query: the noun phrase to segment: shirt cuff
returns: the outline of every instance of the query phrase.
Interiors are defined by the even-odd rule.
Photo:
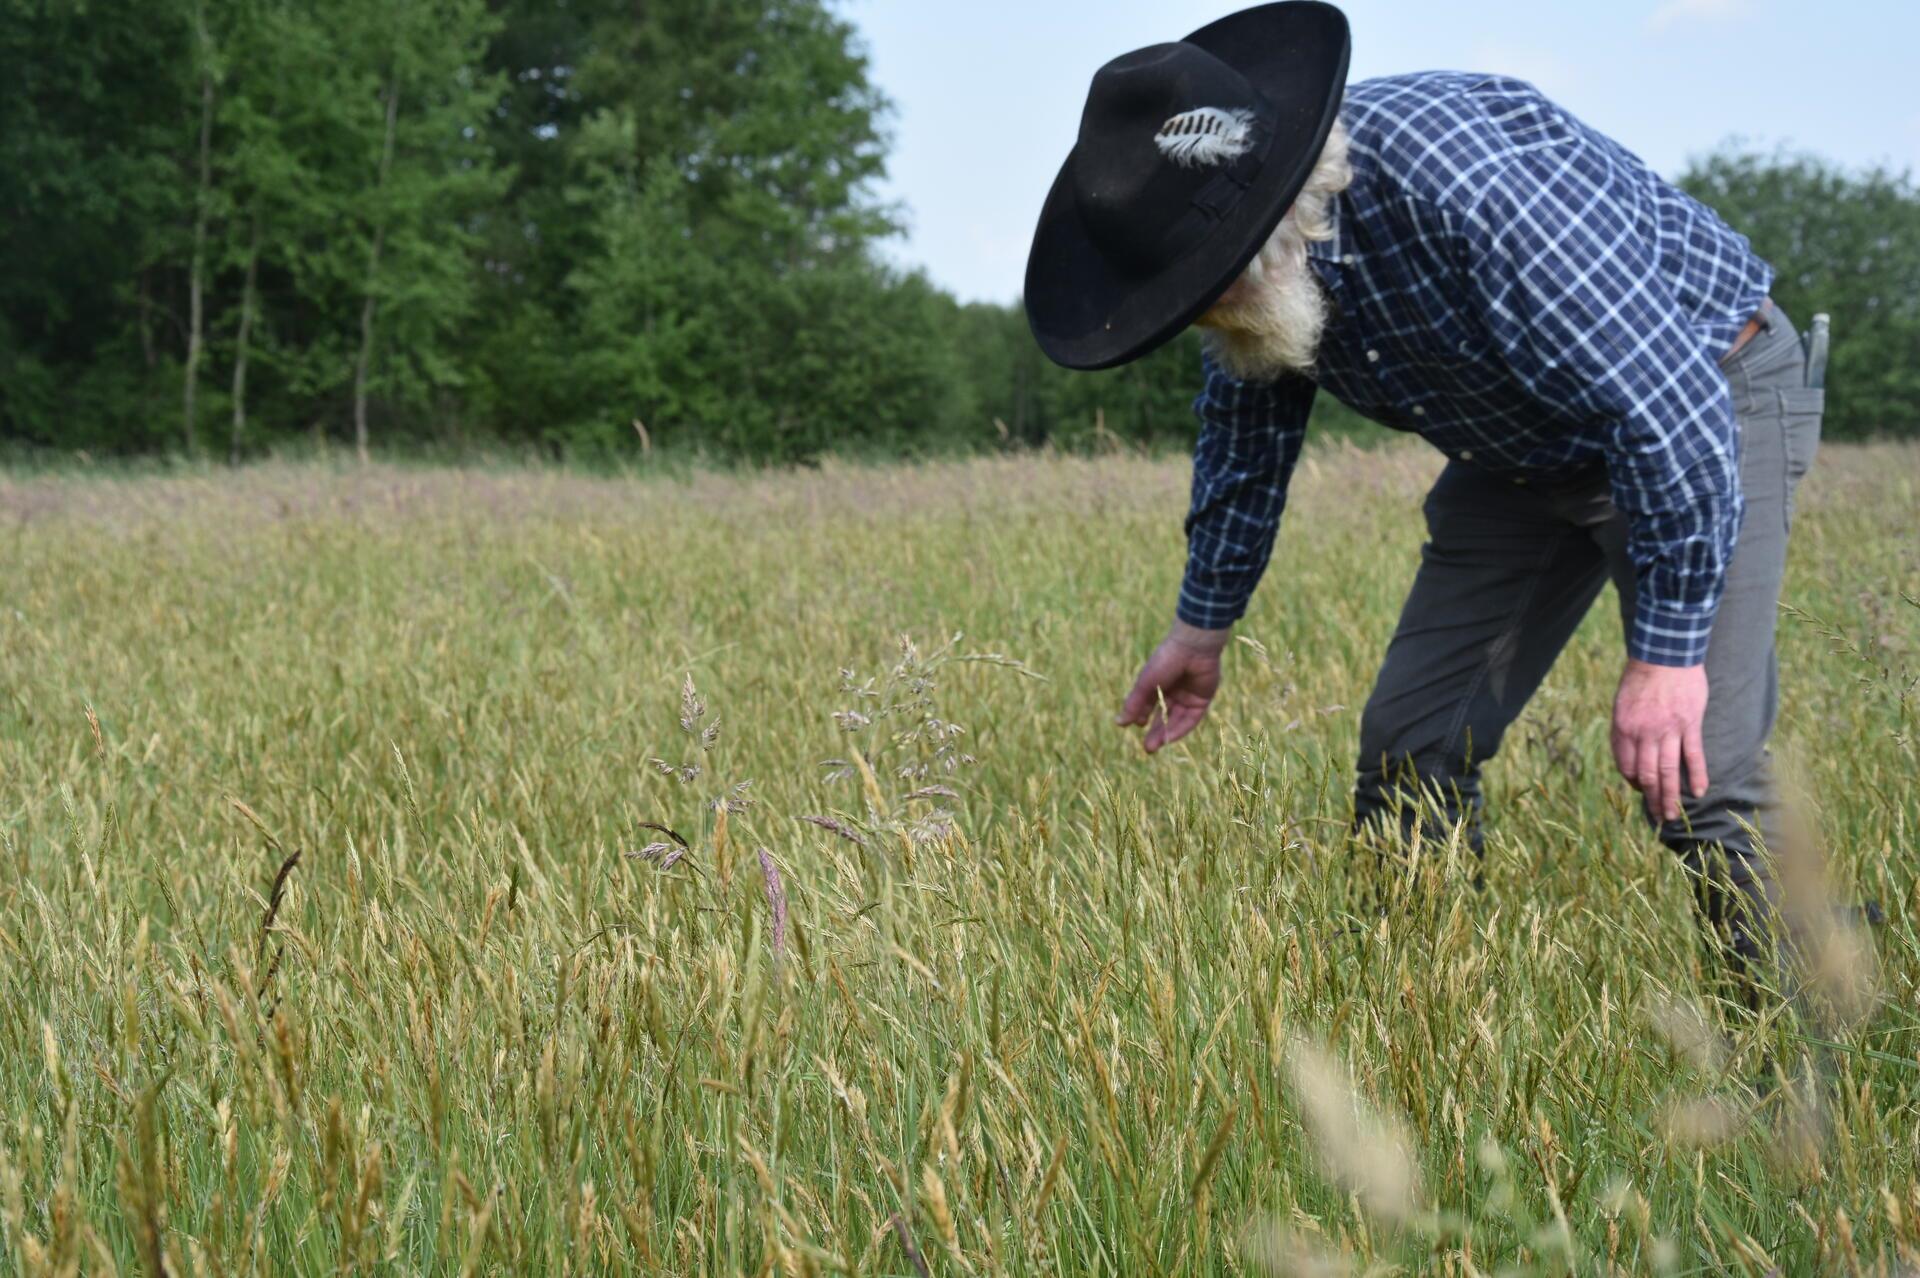
[[[1206,576],[1190,570],[1183,582],[1176,610],[1176,617],[1189,625],[1204,629],[1224,629],[1230,627],[1245,613],[1252,592],[1250,587],[1242,588],[1240,583],[1216,579],[1209,582]]]
[[[1711,608],[1665,605],[1643,599],[1637,600],[1627,645],[1629,657],[1647,664],[1686,669],[1703,664],[1706,658],[1715,610]]]

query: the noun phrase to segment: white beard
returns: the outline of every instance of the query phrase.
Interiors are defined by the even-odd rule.
[[[1227,375],[1242,381],[1271,382],[1290,374],[1312,372],[1327,319],[1327,298],[1307,259],[1305,239],[1292,227],[1290,215],[1233,291],[1234,301],[1217,303],[1199,322],[1209,352]]]

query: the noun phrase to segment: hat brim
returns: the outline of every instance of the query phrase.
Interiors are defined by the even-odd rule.
[[[1054,182],[1040,214],[1027,265],[1024,300],[1030,326],[1045,355],[1064,367],[1086,370],[1109,368],[1138,359],[1171,340],[1202,316],[1248,267],[1308,180],[1338,113],[1348,70],[1351,40],[1345,16],[1334,6],[1313,0],[1284,0],[1239,12],[1195,31],[1185,38],[1241,72],[1263,93],[1274,109],[1269,155],[1252,186],[1205,240],[1185,256],[1143,273],[1103,255],[1084,227],[1070,183],[1071,154]]]

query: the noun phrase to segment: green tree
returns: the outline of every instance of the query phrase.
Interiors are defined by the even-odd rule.
[[[390,409],[425,410],[439,391],[458,389],[467,378],[458,338],[475,302],[472,215],[498,198],[507,182],[480,140],[482,126],[498,98],[498,85],[479,69],[494,22],[481,0],[366,0],[345,44],[367,80],[358,115],[363,170],[356,186],[341,182],[335,190],[354,192],[340,207],[341,222],[352,231],[340,247],[360,264],[352,396],[355,448],[364,461],[368,455],[370,398],[378,394]],[[389,335],[384,348],[375,348],[381,329]]]
[[[531,191],[532,206],[570,249],[561,292],[515,299],[543,316],[505,320],[502,331],[535,338],[540,367],[565,386],[531,386],[545,412],[545,434],[574,447],[631,444],[635,420],[663,443],[760,460],[791,460],[889,433],[937,433],[955,418],[960,384],[941,320],[952,308],[922,282],[877,268],[869,248],[895,226],[868,188],[882,170],[881,99],[850,27],[816,0],[773,0],[730,6],[668,0],[641,10],[615,9],[592,21],[579,68],[526,67],[521,79],[569,86],[563,94],[516,95],[522,127],[565,138],[570,179],[564,206]],[[582,35],[579,27],[549,27],[534,49],[545,60]],[[522,255],[541,274],[539,253]]]
[[[185,341],[177,279],[152,265],[191,220],[193,117],[191,25],[180,5],[100,5],[8,0],[0,6],[0,85],[0,199],[7,230],[0,238],[0,437],[67,448],[154,447],[179,440],[179,415],[165,416],[164,390],[177,396],[176,367],[169,355]]]
[[[284,415],[291,408],[284,391],[287,375],[303,354],[298,343],[279,343],[278,334],[298,331],[298,313],[315,304],[304,292],[306,247],[324,235],[334,222],[325,191],[329,157],[340,153],[343,134],[338,95],[315,90],[329,83],[340,67],[333,41],[308,7],[283,0],[251,0],[235,7],[226,35],[228,92],[223,96],[215,128],[221,140],[222,181],[218,190],[226,230],[219,262],[223,276],[239,275],[238,295],[232,301],[231,341],[224,347],[230,366],[228,456],[236,462],[253,443],[249,430],[250,372],[265,371],[278,395],[273,408]]]
[[[186,0],[14,3],[0,29],[0,55],[24,74],[0,78],[0,197],[11,218],[0,282],[0,432],[34,444],[135,449],[171,445],[192,451],[220,394],[209,372],[228,359],[229,452],[248,444],[251,404],[263,400],[278,430],[341,413],[351,382],[363,421],[367,402],[420,418],[466,375],[460,330],[474,303],[473,211],[498,197],[502,175],[479,136],[499,93],[478,65],[492,21],[482,0],[324,0]],[[179,406],[170,432],[160,417],[161,390]]]
[[[865,248],[874,238],[898,230],[890,213],[874,204],[868,185],[884,173],[884,143],[879,124],[889,104],[868,79],[868,64],[853,27],[819,0],[755,0],[751,3],[714,4],[707,0],[659,0],[599,22],[579,76],[582,93],[627,121],[619,138],[637,171],[660,160],[686,178],[688,216],[708,251],[760,272],[795,269]],[[590,147],[584,157],[592,163],[618,163],[603,147]],[[588,138],[603,144],[615,135],[602,132]]]

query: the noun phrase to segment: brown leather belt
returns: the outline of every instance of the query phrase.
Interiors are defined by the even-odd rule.
[[[1730,362],[1763,328],[1774,306],[1773,300],[1769,297],[1763,299],[1761,306],[1741,331],[1732,345],[1718,361],[1723,366]]]

